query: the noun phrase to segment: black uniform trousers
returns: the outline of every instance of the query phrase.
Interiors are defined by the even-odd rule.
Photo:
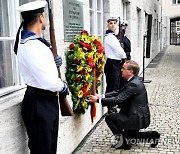
[[[59,110],[58,97],[56,96],[40,95],[36,94],[26,91],[24,98],[22,102],[22,110],[21,112],[24,123],[27,131],[28,137],[29,139],[28,144],[30,151],[31,154],[56,154],[57,146],[58,127],[59,119]]]
[[[121,70],[122,66],[122,61],[120,60],[116,60],[107,58],[106,65],[105,63],[105,68],[104,72],[105,70],[106,80],[107,85],[106,89],[106,93],[116,90],[117,90],[121,87],[123,86],[120,84],[123,84],[121,80],[122,78],[122,74]]]
[[[124,77],[123,79],[121,69],[123,64],[121,60],[116,60],[107,58],[107,61],[106,62],[104,71],[106,76],[106,82],[107,86],[106,89],[106,93],[111,92],[117,90],[118,90],[123,87],[124,83]],[[114,111],[113,106],[109,105],[110,106],[107,106],[109,114],[110,113]]]

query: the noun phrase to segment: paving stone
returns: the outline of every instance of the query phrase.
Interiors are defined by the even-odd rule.
[[[122,154],[154,154],[158,153],[163,154],[180,154],[180,110],[180,66],[179,62],[180,56],[180,46],[169,46],[165,51],[164,55],[158,63],[157,67],[153,68],[146,68],[145,73],[145,80],[151,80],[151,83],[145,84],[148,94],[149,103],[151,115],[151,122],[150,126],[146,129],[141,131],[153,130],[157,130],[161,133],[161,137],[158,146],[155,148],[151,148],[149,144],[141,144],[133,145],[130,150],[116,150],[110,147],[111,145],[110,140],[112,136],[112,133],[105,123],[104,119],[100,123],[95,130],[89,137],[86,141],[87,144],[82,145],[81,149],[75,153],[78,154],[86,153],[111,154],[117,153]]]

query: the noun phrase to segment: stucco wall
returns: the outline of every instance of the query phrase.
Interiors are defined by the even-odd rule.
[[[28,154],[27,142],[27,138],[23,122],[20,115],[21,103],[24,93],[25,89],[23,89],[0,98],[0,154]],[[62,117],[60,114],[60,121],[58,141],[58,154],[68,154],[72,152],[78,145],[85,136],[92,128],[95,124],[102,116],[107,110],[98,105],[97,112],[97,117],[93,124],[91,121],[90,114],[90,106],[84,115],[79,116],[67,117]],[[128,12],[127,18],[129,23],[128,30],[127,34],[131,41],[132,45],[132,59],[136,61],[140,64],[142,73],[143,44],[143,36],[146,30],[145,20],[144,13],[151,13],[155,17],[158,13],[153,12],[154,10],[154,6],[158,1],[148,1],[148,5],[145,0],[124,0],[128,2],[128,7],[127,14]],[[61,55],[63,59],[63,65],[61,66],[62,78],[65,81],[65,58],[64,53],[69,43],[64,43],[64,38],[63,15],[63,9],[62,0],[54,0],[54,11],[55,29],[58,51],[59,55]],[[106,28],[106,19],[110,16],[123,16],[119,13],[122,13],[122,1],[118,0],[104,0],[104,33]],[[84,29],[89,30],[89,0],[79,0],[83,2],[84,24]],[[152,42],[151,49],[153,52],[150,58],[146,59],[146,65],[150,62],[155,55],[159,52],[159,41],[153,41],[153,30],[152,33]],[[138,18],[137,13],[137,6],[141,11],[141,21],[140,25],[141,29],[140,33],[138,33],[137,22]],[[141,39],[140,42],[140,46],[137,46],[137,38]],[[72,102],[70,96],[67,97],[72,107]],[[104,92],[105,85],[103,90]]]
[[[24,125],[21,116],[20,112],[21,110],[21,101],[22,101],[25,89],[21,90],[20,90],[0,99],[0,133],[0,153],[3,154],[28,154],[27,141],[27,137]],[[91,121],[90,112],[90,107],[87,111],[86,114],[80,116],[66,117],[62,117],[60,113],[58,144],[58,154],[68,154],[72,152],[78,145],[85,136],[91,129],[98,120],[100,119],[104,112],[101,106],[99,104],[97,107],[97,115],[96,119],[93,124]]]
[[[163,29],[164,40],[163,41],[165,46],[166,44],[169,45],[170,43],[170,19],[171,19],[175,18],[180,17],[179,11],[180,9],[180,4],[172,4],[172,1],[167,0],[163,0],[163,12],[162,10],[163,18],[162,22],[163,26],[162,25]]]
[[[20,111],[21,107],[21,103],[20,103],[23,97],[24,91],[24,89],[6,96],[2,98],[0,98],[0,153],[3,154],[26,154],[27,152],[27,140],[24,126],[21,118]]]

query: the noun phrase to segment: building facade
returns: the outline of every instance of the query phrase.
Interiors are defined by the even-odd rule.
[[[142,73],[143,69],[143,57],[146,67],[150,62],[161,50],[164,47],[168,44],[169,35],[167,29],[171,30],[168,26],[171,18],[176,18],[176,15],[169,14],[165,11],[170,4],[166,3],[162,5],[162,0],[153,0],[148,2],[145,0],[52,0],[54,19],[56,40],[59,55],[63,58],[63,64],[61,68],[62,79],[65,80],[65,54],[67,47],[71,42],[72,36],[80,30],[86,29],[89,33],[101,38],[103,43],[104,34],[106,29],[106,22],[109,17],[118,17],[122,20],[124,19],[128,21],[128,30],[127,35],[131,41],[132,47],[131,57],[140,64]],[[34,1],[32,0],[0,0],[0,126],[0,153],[13,154],[28,154],[27,139],[26,131],[20,115],[21,103],[26,87],[24,84],[18,69],[17,64],[16,57],[13,51],[13,48],[16,32],[20,24],[20,15],[16,10],[18,6],[27,2]],[[90,108],[88,108],[85,114],[80,116],[66,117],[62,117],[60,114],[60,122],[58,142],[58,154],[68,154],[72,152],[103,115],[107,110],[98,105],[96,119],[92,124],[90,114]],[[44,32],[42,36],[49,40],[48,23],[47,24],[47,28]],[[105,80],[101,80],[103,81],[101,92],[104,92],[105,86]],[[68,99],[72,106],[71,97],[68,95]]]
[[[180,7],[180,1],[178,0],[165,0],[164,2],[163,0],[162,10],[163,20],[162,22],[163,26],[162,26],[164,37],[163,37],[165,41],[164,42],[165,44],[176,45],[180,45],[180,15],[179,11]]]

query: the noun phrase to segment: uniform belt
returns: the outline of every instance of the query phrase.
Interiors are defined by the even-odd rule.
[[[107,58],[108,61],[111,62],[118,63],[122,63],[122,60],[119,60]]]
[[[58,96],[59,94],[59,92],[54,92],[47,90],[37,88],[29,86],[27,86],[27,90],[26,91],[33,94],[41,96]]]

